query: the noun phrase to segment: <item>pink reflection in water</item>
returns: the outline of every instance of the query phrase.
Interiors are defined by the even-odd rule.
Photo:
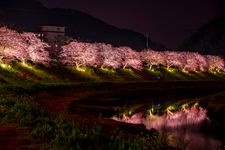
[[[207,110],[200,107],[194,106],[187,108],[182,108],[181,110],[174,112],[170,112],[172,111],[168,110],[162,115],[161,116],[152,114],[151,112],[151,110],[149,115],[145,116],[141,113],[137,113],[129,117],[124,114],[121,116],[113,116],[112,119],[123,122],[135,124],[143,124],[145,125],[147,129],[156,128],[154,129],[169,128],[174,128],[184,126],[192,125],[196,125],[202,122],[207,119]]]
[[[135,124],[144,124],[149,131],[152,128],[158,129],[158,131],[165,131],[168,136],[168,139],[171,145],[178,147],[182,149],[192,150],[196,149],[203,150],[222,150],[224,149],[223,144],[225,144],[221,141],[212,137],[203,134],[198,131],[193,129],[194,128],[178,128],[193,125],[197,125],[204,121],[204,120],[208,120],[207,115],[207,110],[202,108],[195,105],[191,106],[193,107],[187,107],[181,109],[181,110],[174,112],[170,112],[172,111],[168,110],[162,115],[161,116],[152,114],[150,110],[149,114],[147,116],[142,113],[137,113],[129,117],[124,114],[120,116],[113,116],[112,119],[123,122]]]
[[[141,113],[137,113],[135,114],[130,117],[129,117],[124,114],[121,114],[123,115],[119,117],[117,116],[113,116],[112,119],[118,121],[129,123],[134,124],[142,124],[144,121],[143,114]]]

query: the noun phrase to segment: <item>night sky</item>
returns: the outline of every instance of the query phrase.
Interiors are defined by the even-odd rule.
[[[150,38],[154,41],[161,43],[167,46],[168,48],[173,49],[181,42],[193,32],[194,32],[200,27],[208,22],[214,18],[225,12],[225,0],[131,0],[66,0],[38,0],[48,7],[55,8],[70,8],[82,11],[95,17],[109,24],[122,28],[130,29],[144,34],[148,33]]]

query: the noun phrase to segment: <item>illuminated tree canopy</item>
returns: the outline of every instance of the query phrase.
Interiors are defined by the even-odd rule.
[[[1,27],[0,30],[0,60],[3,61],[10,63],[11,62],[17,60],[24,63],[28,61],[31,61],[35,63],[40,63],[46,65],[48,65],[50,61],[49,54],[46,48],[50,47],[45,43],[40,40],[34,33],[29,33],[27,32],[23,33],[19,33],[15,31],[9,29],[5,27]]]
[[[125,46],[121,47],[113,47],[112,45],[103,43],[92,43],[73,41],[66,45],[62,46],[61,50],[57,59],[59,63],[63,65],[80,67],[81,66],[85,66],[99,68],[111,68],[115,69],[120,68],[132,68],[137,70],[141,70],[145,67],[147,67],[151,70],[153,66],[163,66],[168,69],[172,67],[182,70],[189,71],[199,71],[203,72],[212,71],[225,71],[225,63],[223,58],[219,56],[207,55],[202,55],[196,52],[180,51],[155,51],[151,49],[145,49],[140,52],[138,52],[130,48]],[[43,42],[33,33],[23,32],[25,33],[19,33],[15,31],[9,29],[5,27],[0,27],[0,61],[4,62],[9,63],[16,60],[21,62],[25,62],[29,61],[46,65],[49,65],[52,60],[50,59],[49,54],[49,45]]]

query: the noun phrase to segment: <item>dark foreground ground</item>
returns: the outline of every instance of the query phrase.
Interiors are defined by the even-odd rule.
[[[84,125],[90,124],[91,125],[95,122],[100,122],[106,129],[112,130],[116,128],[120,128],[128,133],[135,134],[142,132],[146,132],[144,126],[139,125],[137,126],[114,121],[108,118],[118,113],[118,107],[122,111],[128,108],[138,105],[137,111],[152,104],[152,102],[158,102],[167,104],[189,98],[199,98],[204,106],[205,107],[209,108],[210,116],[216,120],[218,120],[222,126],[225,125],[224,118],[221,118],[225,111],[225,94],[221,93],[225,91],[225,82],[221,81],[195,81],[163,82],[160,81],[156,82],[148,82],[110,83],[111,82],[104,83],[99,83],[79,84],[67,87],[57,87],[45,89],[40,88],[31,92],[26,93],[33,97],[33,100],[53,116],[57,117],[62,114]],[[32,139],[29,133],[30,128],[24,128],[11,124],[0,124],[1,127],[0,132],[0,149],[45,149],[42,145],[33,144]],[[216,109],[219,113],[214,112]]]

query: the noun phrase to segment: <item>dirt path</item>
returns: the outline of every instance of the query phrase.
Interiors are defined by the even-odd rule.
[[[68,108],[71,103],[89,95],[93,93],[93,90],[89,89],[79,88],[80,89],[73,88],[75,89],[66,89],[68,90],[62,89],[58,89],[53,91],[45,92],[41,92],[35,95],[34,97],[34,101],[39,104],[40,104],[42,108],[43,108],[49,112],[53,115],[66,114],[68,114]]]
[[[0,124],[0,150],[39,150],[40,148],[39,146],[32,144],[32,138],[30,134],[31,129],[26,127],[19,127],[15,125],[9,124]]]

